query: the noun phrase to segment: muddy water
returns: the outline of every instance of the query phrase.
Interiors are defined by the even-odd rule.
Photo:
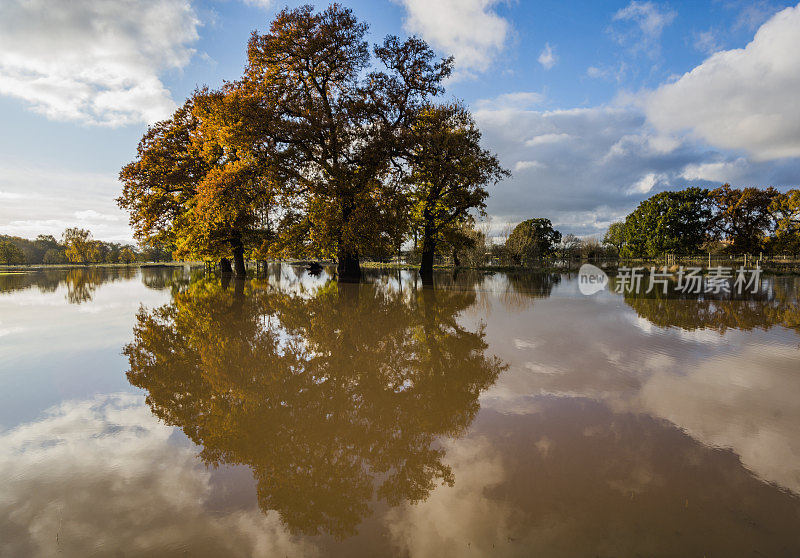
[[[607,291],[584,297],[570,275],[442,273],[426,288],[409,273],[370,273],[361,284],[338,284],[324,272],[316,278],[297,268],[273,266],[265,278],[225,282],[185,268],[56,271],[0,275],[0,556],[566,556],[800,556],[800,281],[790,277],[767,277],[763,294],[738,300],[623,296]]]

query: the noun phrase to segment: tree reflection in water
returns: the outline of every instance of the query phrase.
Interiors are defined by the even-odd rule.
[[[277,510],[285,524],[295,532],[309,534],[324,532],[343,537],[353,534],[376,497],[391,504],[422,501],[438,483],[453,484],[454,478],[436,438],[462,435],[479,410],[478,395],[495,381],[504,366],[498,359],[486,357],[483,327],[471,332],[458,324],[457,315],[475,302],[475,289],[441,291],[428,288],[391,288],[384,283],[340,284],[331,281],[309,292],[298,288],[295,293],[266,281],[236,282],[228,289],[210,280],[199,280],[175,295],[172,303],[152,311],[139,311],[134,341],[123,349],[130,362],[129,381],[148,392],[147,403],[159,418],[182,429],[201,449],[200,457],[209,465],[244,464],[252,468],[257,483],[258,501],[262,510]]]
[[[62,284],[66,289],[65,299],[72,304],[80,304],[91,301],[98,286],[112,281],[129,280],[137,274],[137,268],[133,267],[106,268],[100,267],[83,267],[85,268],[55,269],[41,269],[29,272],[0,273],[0,294],[15,291],[29,289],[36,287],[40,293],[48,293],[55,292]]]
[[[666,295],[657,289],[650,293],[624,293],[624,300],[639,316],[660,327],[678,327],[685,330],[712,329],[724,334],[730,328],[746,331],[782,326],[800,333],[800,304],[798,300],[800,277],[774,276],[766,279],[762,285],[762,290],[755,294],[685,294],[676,291],[674,282]]]

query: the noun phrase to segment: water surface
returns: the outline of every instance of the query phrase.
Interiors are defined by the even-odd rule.
[[[800,281],[791,277],[766,277],[763,293],[744,300],[621,296],[609,291],[583,297],[568,275],[440,273],[431,289],[406,272],[371,272],[361,284],[338,284],[324,272],[315,278],[299,268],[272,266],[265,278],[228,282],[189,268],[87,269],[0,275],[0,556],[486,556],[800,556]]]

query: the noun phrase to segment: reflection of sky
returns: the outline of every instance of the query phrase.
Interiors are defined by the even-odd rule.
[[[121,354],[121,347],[129,340],[136,313],[142,304],[151,308],[169,302],[169,291],[148,289],[138,277],[132,280],[107,282],[97,285],[90,300],[77,304],[69,304],[66,300],[67,287],[62,282],[54,292],[42,292],[35,288],[0,293],[0,339],[0,428],[6,428],[39,415],[45,409],[64,399],[81,398],[91,394],[123,390],[132,391],[124,375],[128,363]]]
[[[327,539],[302,540],[289,536],[274,514],[264,514],[255,506],[252,477],[247,469],[205,470],[182,434],[156,421],[123,376],[127,365],[119,350],[128,341],[139,304],[152,308],[169,301],[169,290],[148,290],[138,278],[97,285],[90,302],[67,304],[63,287],[49,294],[30,289],[0,294],[0,476],[6,483],[0,494],[0,556],[113,554],[264,556],[283,555],[382,555],[389,549],[412,556],[526,556],[537,547],[546,556],[658,554],[669,540],[673,550],[694,551],[703,547],[728,556],[747,549],[775,556],[800,516],[798,497],[761,481],[800,493],[800,365],[797,334],[785,329],[719,332],[655,327],[612,293],[581,297],[574,281],[561,280],[548,298],[509,296],[509,282],[499,273],[481,282],[477,304],[462,314],[464,324],[485,323],[487,348],[510,366],[481,398],[482,410],[466,438],[444,442],[456,476],[455,487],[439,487],[426,502],[379,510],[365,522],[357,539],[342,543]],[[307,296],[326,279],[283,269],[280,287]],[[408,285],[414,278],[404,274],[386,279],[389,286]]]
[[[0,435],[0,478],[5,479],[0,501],[0,556],[88,556],[92,555],[161,556],[308,556],[310,548],[286,534],[276,514],[264,514],[254,505],[220,514],[213,513],[212,473],[195,458],[196,448],[172,441],[173,429],[160,424],[150,413],[140,395],[117,394],[64,403],[48,411],[40,420],[19,426]]]
[[[591,398],[605,403],[618,412],[634,411],[665,418],[708,445],[732,448],[753,472],[768,481],[775,482],[800,494],[800,403],[795,396],[800,392],[800,353],[797,334],[782,327],[748,332],[730,329],[723,334],[711,329],[689,330],[656,327],[623,303],[622,298],[609,292],[588,298],[577,294],[574,282],[561,282],[547,299],[532,300],[528,308],[507,313],[496,307],[487,322],[487,340],[491,350],[511,367],[482,397],[482,407],[505,413],[524,413],[536,408],[536,396],[547,394]]]

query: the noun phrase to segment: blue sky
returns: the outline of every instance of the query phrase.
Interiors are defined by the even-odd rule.
[[[442,54],[456,56],[456,71],[446,95],[464,100],[472,109],[488,147],[496,152],[514,177],[492,188],[487,226],[495,233],[527,217],[549,217],[563,233],[598,235],[643,199],[659,191],[694,185],[776,186],[785,189],[800,184],[800,8],[791,3],[712,0],[708,2],[423,0],[345,1],[369,25],[373,42],[388,34],[420,34]],[[0,0],[0,233],[32,237],[39,233],[59,234],[67,225],[89,227],[99,239],[130,240],[126,216],[115,207],[118,168],[133,158],[137,143],[148,123],[165,116],[198,85],[216,85],[239,76],[245,62],[245,44],[252,29],[265,30],[275,12],[288,4],[263,0],[73,0],[65,3],[42,0]]]

